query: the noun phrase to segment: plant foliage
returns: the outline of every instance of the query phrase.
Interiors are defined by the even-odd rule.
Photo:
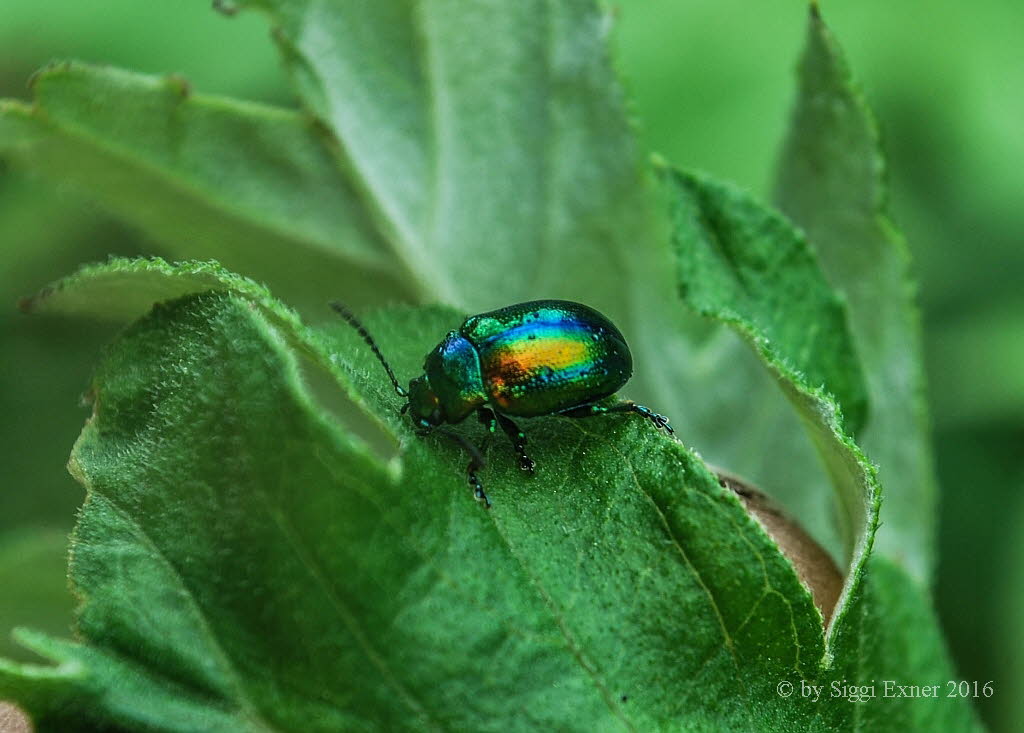
[[[607,18],[591,2],[361,3],[253,1],[220,8],[266,12],[305,110],[301,113],[193,94],[182,81],[77,65],[54,65],[35,81],[36,102],[0,107],[0,150],[40,174],[76,184],[178,256],[217,257],[225,263],[117,259],[85,268],[21,303],[28,313],[88,314],[129,323],[105,353],[88,392],[93,411],[68,464],[87,494],[71,544],[70,578],[79,604],[74,642],[19,630],[18,639],[54,664],[0,662],[0,697],[17,701],[44,729],[264,730],[974,729],[973,713],[961,699],[810,699],[801,686],[943,683],[953,675],[924,590],[930,545],[927,524],[915,524],[909,496],[931,496],[916,361],[893,344],[916,333],[899,246],[876,192],[878,151],[870,122],[820,18],[812,12],[793,135],[783,158],[779,199],[808,234],[740,191],[660,163],[661,208],[637,152],[606,48]],[[366,322],[404,379],[420,373],[422,356],[469,313],[539,296],[581,299],[612,315],[632,343],[638,372],[630,390],[674,417],[685,446],[630,415],[528,421],[536,477],[523,477],[504,442],[487,443],[483,478],[495,507],[487,512],[469,498],[464,455],[439,437],[420,438],[397,413],[399,402],[365,343],[322,306],[332,296],[354,303],[399,302],[367,313]],[[780,495],[845,568],[844,594],[828,628],[790,561],[695,450]],[[894,540],[873,549],[882,492],[871,461],[876,453],[893,457]],[[848,273],[841,254],[857,244],[873,252]],[[834,199],[815,200],[817,176],[836,188]],[[823,95],[841,116],[816,116]],[[828,141],[844,134],[856,143],[834,149]]]

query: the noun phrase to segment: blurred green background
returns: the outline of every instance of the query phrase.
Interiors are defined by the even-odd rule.
[[[1024,571],[1024,277],[1024,7],[1016,0],[885,2],[881,0],[833,0],[822,8],[880,121],[890,162],[893,213],[916,256],[938,467],[942,489],[936,595],[941,619],[963,680],[994,681],[995,696],[977,702],[984,719],[996,730],[1015,730],[1024,718]],[[14,310],[15,300],[81,264],[111,254],[160,253],[159,249],[78,198],[5,168],[0,159],[0,305],[0,511],[0,654],[25,657],[7,638],[7,629],[20,623],[65,632],[72,607],[63,576],[65,538],[84,494],[63,468],[86,413],[77,405],[99,351],[114,332],[103,325],[23,317]],[[775,157],[786,126],[807,8],[800,0],[755,4],[733,0],[622,0],[615,4],[617,57],[645,146],[684,167],[703,169],[769,198]],[[227,19],[199,0],[165,3],[4,0],[0,15],[0,97],[27,98],[30,73],[52,59],[74,58],[155,73],[180,72],[199,90],[293,105],[263,18],[251,13]],[[7,592],[31,576],[31,594]]]

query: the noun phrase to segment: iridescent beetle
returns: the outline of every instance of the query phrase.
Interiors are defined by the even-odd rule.
[[[424,358],[424,374],[411,380],[408,389],[403,388],[370,334],[346,307],[336,302],[330,305],[357,330],[384,367],[398,395],[408,400],[400,412],[408,412],[421,435],[436,431],[459,443],[469,454],[468,479],[476,498],[491,506],[476,473],[485,466],[481,452],[460,434],[438,426],[459,423],[474,412],[491,435],[499,425],[512,442],[522,470],[532,474],[536,463],[526,454],[527,437],[511,418],[558,415],[575,419],[613,412],[635,412],[650,420],[657,428],[673,433],[667,418],[629,400],[609,405],[601,402],[619,390],[632,375],[632,355],[621,333],[606,317],[590,307],[570,301],[540,300],[513,305],[468,318],[458,330],[452,331]]]

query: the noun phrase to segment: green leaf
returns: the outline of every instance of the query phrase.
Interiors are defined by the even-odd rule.
[[[856,420],[864,411],[863,387],[858,362],[850,342],[841,303],[827,284],[804,238],[781,217],[760,206],[747,194],[706,178],[665,168],[664,177],[671,197],[681,297],[699,313],[726,324],[740,334],[753,348],[802,417],[823,460],[837,494],[846,553],[852,569],[860,568],[870,547],[877,519],[878,489],[874,469],[846,433],[842,411],[832,395],[837,395]]]
[[[905,243],[888,218],[884,159],[880,153],[877,126],[846,66],[839,48],[812,4],[805,50],[800,66],[800,84],[789,134],[780,158],[776,195],[781,209],[809,234],[827,277],[848,303],[851,334],[863,364],[871,408],[869,419],[858,440],[869,456],[877,463],[886,488],[887,506],[883,532],[879,536],[879,550],[907,568],[917,580],[928,580],[933,562],[936,488],[924,396],[919,324]]]
[[[863,643],[871,628],[839,623],[831,655],[826,655],[820,614],[787,560],[729,490],[691,453],[631,415],[589,419],[537,418],[526,425],[539,472],[524,479],[507,444],[491,444],[483,477],[495,507],[488,512],[472,500],[465,479],[466,456],[441,437],[419,438],[397,416],[398,400],[361,337],[341,322],[312,331],[252,283],[210,266],[117,261],[76,274],[36,303],[60,309],[120,291],[141,303],[145,290],[160,295],[211,285],[215,288],[159,304],[111,345],[91,387],[95,410],[74,450],[70,467],[88,493],[73,540],[72,583],[82,598],[76,643],[21,632],[21,641],[59,664],[52,667],[0,662],[0,697],[17,701],[45,728],[69,730],[112,725],[133,730],[544,729],[805,729],[821,714],[835,727],[849,728],[863,712],[845,703],[823,711],[808,700],[779,697],[775,687],[786,678],[828,684],[855,669],[890,669],[892,646]],[[404,308],[371,315],[366,322],[401,375],[414,374],[425,351],[463,316],[447,309]],[[321,406],[306,384],[316,368],[327,368],[335,389],[349,394],[404,445],[399,460],[384,463]],[[856,585],[850,608],[865,596]]]
[[[860,683],[883,674],[911,683],[951,669],[926,602],[902,572],[868,553],[877,521],[877,486],[825,387],[858,422],[865,397],[841,309],[800,236],[741,195],[701,179],[677,175],[679,237],[692,245],[682,261],[689,303],[729,324],[757,347],[741,365],[727,335],[683,318],[604,46],[606,20],[591,2],[461,5],[449,3],[330,4],[252,0],[271,15],[307,108],[336,136],[338,148],[293,114],[183,95],[182,85],[104,72],[80,85],[58,71],[36,108],[8,105],[0,116],[0,134],[66,156],[46,169],[61,177],[67,161],[104,170],[121,188],[100,186],[112,207],[124,196],[138,222],[167,236],[178,210],[246,253],[290,295],[314,304],[332,294],[438,300],[460,308],[392,309],[366,319],[402,377],[418,374],[423,354],[469,311],[545,294],[587,300],[622,322],[638,357],[637,390],[666,397],[653,404],[681,415],[688,440],[726,456],[796,468],[804,495],[815,482],[788,428],[776,432],[779,452],[715,406],[743,399],[773,422],[783,414],[766,394],[736,393],[730,386],[758,384],[746,371],[760,357],[808,427],[838,491],[851,563],[843,603],[825,636],[812,599],[772,540],[696,456],[628,415],[585,421],[537,418],[526,426],[540,471],[524,479],[504,442],[490,446],[484,480],[496,508],[488,513],[469,499],[463,455],[439,436],[419,438],[396,413],[399,401],[358,335],[339,322],[311,330],[263,288],[211,264],[118,261],[85,270],[25,304],[29,310],[89,313],[138,320],[108,351],[90,392],[95,407],[70,464],[88,493],[73,543],[72,583],[84,598],[75,643],[22,632],[21,640],[59,665],[0,664],[0,698],[15,699],[51,729],[122,727],[133,730],[548,729],[971,729],[965,702],[889,701],[821,706],[777,694],[779,680]],[[209,130],[242,132],[238,158],[181,161],[178,144]],[[394,460],[383,459],[350,421],[327,407],[336,396],[403,449]],[[327,243],[302,289],[307,243]],[[246,209],[230,209],[215,194],[223,176]],[[335,216],[345,221],[345,254],[326,238]],[[257,147],[256,196],[246,187],[251,147]],[[298,242],[266,236],[276,226],[304,233]],[[232,136],[223,133],[209,155],[231,153]],[[281,169],[298,172],[277,192],[270,181]],[[123,185],[138,176],[155,183],[149,192]]]
[[[400,257],[432,299],[476,312],[537,297],[564,297],[591,302],[621,322],[627,300],[622,277],[637,241],[648,237],[647,206],[635,149],[620,89],[609,64],[606,36],[609,20],[591,0],[463,3],[451,2],[322,3],[309,1],[249,0],[217,3],[223,9],[256,8],[268,12],[302,101],[334,132],[354,181]]]
[[[731,494],[691,455],[640,420],[535,420],[530,433],[540,470],[535,480],[523,480],[506,445],[493,448],[485,479],[496,508],[488,512],[472,501],[464,481],[465,458],[437,439],[424,442],[408,434],[400,472],[380,463],[312,403],[285,335],[235,294],[209,293],[162,305],[124,334],[95,377],[95,412],[73,453],[72,468],[89,493],[75,537],[72,576],[87,601],[78,618],[85,649],[62,646],[59,659],[73,659],[101,681],[127,665],[145,670],[131,710],[98,698],[91,687],[71,707],[129,727],[160,721],[164,729],[176,729],[169,706],[207,704],[204,715],[229,714],[233,728],[522,728],[559,726],[571,718],[579,727],[646,727],[689,714],[706,695],[734,698],[744,690],[761,689],[779,668],[813,670],[821,654],[821,619],[788,563]],[[403,371],[458,317],[448,311],[406,311],[370,323]],[[372,357],[346,326],[335,359],[355,376]],[[15,686],[16,699],[45,722],[62,713]],[[738,703],[726,703],[720,714],[747,725],[751,713]],[[183,698],[166,699],[175,686],[190,691]]]
[[[39,73],[34,82],[35,102],[31,107],[18,102],[0,102],[0,151],[30,170],[78,188],[157,240],[164,249],[179,256],[216,257],[257,277],[272,278],[294,303],[318,305],[341,289],[355,302],[384,294],[409,298],[407,287],[398,283],[396,264],[366,216],[355,192],[338,170],[329,148],[329,139],[303,117],[291,111],[191,93],[185,80],[175,77],[158,78],[74,64],[59,64]]]
[[[922,591],[917,580],[883,556],[874,552],[867,562],[861,590],[849,598],[844,622],[831,637],[835,663],[827,689],[830,693],[834,685],[858,685],[870,691],[875,697],[864,703],[853,703],[849,695],[832,697],[815,710],[817,724],[820,730],[921,731],[984,731],[969,697],[950,694],[950,681],[961,681],[943,639],[938,619],[928,593]],[[908,695],[902,696],[900,687],[907,688]]]
[[[342,293],[347,301],[407,299],[455,304],[473,312],[544,296],[582,300],[606,313],[623,329],[635,355],[636,373],[626,394],[670,415],[682,433],[700,435],[707,456],[778,493],[819,480],[820,471],[796,421],[751,357],[710,338],[675,296],[666,235],[654,214],[618,83],[606,54],[608,19],[589,1],[562,3],[499,4],[467,12],[459,6],[419,4],[267,4],[307,105],[339,139],[328,142],[294,113],[189,93],[181,79],[151,79],[124,72],[60,66],[39,77],[35,108],[10,103],[0,115],[0,138],[30,167],[61,181],[76,181],[117,213],[140,226],[175,255],[217,257],[233,268],[271,284],[275,292],[308,314]],[[759,409],[742,433],[729,421],[737,394],[758,395]],[[794,507],[824,514],[826,506]],[[429,130],[414,122],[429,116]]]
[[[841,410],[830,394],[815,384],[838,385],[840,393],[860,395],[859,380],[840,302],[829,288],[805,240],[790,224],[737,190],[702,177],[665,169],[664,174],[674,204],[673,217],[682,295],[696,310],[735,329],[754,349],[801,416],[825,464],[838,499],[850,560],[842,595],[826,636],[825,657],[819,678],[809,683],[823,686],[826,698],[813,716],[820,729],[919,730],[979,730],[980,726],[967,699],[945,697],[954,672],[928,597],[903,570],[872,554],[872,544],[879,520],[880,491],[875,468],[846,433]],[[892,698],[900,685],[934,686],[930,697]],[[851,684],[871,691],[871,699],[852,705],[839,704]],[[797,688],[808,679],[789,679]]]
[[[292,318],[287,308],[273,299],[266,288],[251,280],[228,271],[217,263],[192,261],[170,264],[159,258],[110,258],[106,263],[82,266],[78,271],[47,286],[34,295],[20,300],[19,307],[24,313],[47,314],[81,314],[96,318],[130,321],[142,317],[151,309],[154,303],[177,298],[189,294],[208,291],[233,291],[259,302],[283,319]]]

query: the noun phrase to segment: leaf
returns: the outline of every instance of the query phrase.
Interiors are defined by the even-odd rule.
[[[233,291],[261,303],[282,319],[293,318],[288,309],[272,299],[268,290],[254,281],[230,272],[217,263],[193,261],[170,264],[159,258],[110,258],[106,263],[82,266],[76,273],[47,286],[31,297],[22,298],[18,305],[23,312],[41,314],[82,314],[97,318],[130,321],[143,316],[152,308],[154,302],[174,299],[188,294],[210,291]]]
[[[934,553],[936,485],[924,397],[919,318],[914,301],[915,288],[909,277],[909,258],[904,241],[889,219],[884,160],[881,154],[876,123],[851,76],[837,44],[812,3],[804,53],[800,68],[800,84],[789,132],[779,163],[776,197],[782,210],[807,231],[827,277],[848,303],[851,334],[863,364],[872,411],[860,438],[860,445],[878,466],[887,494],[886,520],[879,538],[879,550],[907,568],[918,581],[928,581]]]
[[[815,720],[820,730],[965,731],[984,731],[968,696],[950,695],[950,680],[959,682],[956,669],[942,636],[940,625],[928,594],[922,591],[916,579],[882,555],[874,552],[867,561],[862,591],[849,598],[846,621],[831,637],[835,665],[826,688],[828,699],[815,710]],[[866,690],[874,698],[862,703],[854,703],[849,691],[854,684]]]
[[[826,283],[805,239],[781,217],[756,204],[749,196],[710,179],[665,168],[662,172],[674,204],[673,217],[682,295],[696,310],[733,328],[749,342],[801,416],[825,464],[838,498],[850,561],[843,592],[826,636],[825,656],[818,680],[788,679],[795,689],[804,690],[803,684],[821,685],[825,698],[812,718],[821,729],[918,730],[980,730],[980,726],[967,699],[943,699],[954,671],[929,600],[905,571],[871,553],[879,518],[880,491],[875,468],[845,431],[842,413],[832,396],[809,379],[840,385],[840,393],[860,395],[858,370],[850,368],[853,357],[840,304]],[[900,685],[935,686],[931,697],[897,698]],[[850,684],[871,695],[851,706],[836,703],[849,698]]]
[[[823,710],[805,699],[779,697],[775,685],[789,677],[828,684],[850,670],[892,669],[892,644],[865,645],[866,629],[840,623],[831,657],[826,657],[820,615],[786,559],[728,489],[691,453],[630,415],[588,419],[538,418],[525,425],[539,473],[524,479],[507,444],[494,443],[482,475],[495,507],[488,512],[472,501],[465,479],[465,456],[446,440],[416,437],[396,414],[398,401],[361,337],[340,322],[312,331],[243,279],[220,270],[216,288],[158,305],[110,346],[93,382],[94,412],[75,448],[70,465],[88,493],[73,540],[72,582],[84,602],[78,613],[78,643],[21,632],[20,640],[59,664],[51,667],[0,662],[0,695],[31,711],[40,726],[65,730],[112,726],[136,730],[538,729],[806,729]],[[91,268],[51,291],[53,309],[82,302],[84,292],[166,293],[211,283],[196,277],[197,266],[121,262]],[[462,316],[447,309],[402,308],[371,315],[366,322],[402,376],[414,374],[423,353]],[[398,462],[384,463],[319,405],[306,386],[310,368],[327,368],[336,388],[347,393],[404,445]],[[843,703],[823,713],[834,727],[849,728],[863,712]],[[886,701],[887,710],[923,705]]]
[[[24,312],[42,314],[87,315],[102,319],[131,320],[145,315],[153,303],[202,292],[232,292],[246,297],[291,338],[290,345],[347,386],[348,377],[332,360],[320,340],[313,332],[301,327],[298,315],[273,297],[264,286],[229,271],[214,262],[189,261],[170,264],[159,258],[110,258],[106,263],[83,266],[74,274],[48,285],[35,295],[21,300],[18,305]],[[365,439],[375,442],[378,449],[386,450],[394,441],[380,434],[380,418],[376,414],[371,421],[349,401],[335,399],[330,402],[336,416]],[[349,398],[362,399],[349,387],[346,391]]]
[[[251,7],[268,12],[302,101],[336,135],[352,179],[404,263],[434,300],[476,312],[540,297],[563,297],[590,302],[620,322],[627,311],[622,272],[630,268],[636,242],[648,237],[648,207],[622,94],[610,66],[606,44],[608,18],[589,0],[564,3],[486,1],[469,6],[455,2],[322,3],[309,1],[254,0],[217,3],[228,12]]]
[[[670,415],[682,434],[700,435],[706,456],[743,474],[779,495],[821,479],[820,471],[794,417],[750,356],[706,333],[675,298],[667,238],[653,208],[619,86],[607,57],[608,18],[590,1],[563,3],[495,4],[471,12],[450,4],[266,4],[307,105],[339,139],[331,142],[291,112],[189,93],[183,81],[77,66],[53,68],[39,77],[35,108],[8,102],[0,118],[0,148],[21,150],[23,163],[59,181],[75,181],[115,211],[159,239],[164,249],[179,256],[217,257],[236,270],[260,279],[306,314],[322,312],[323,303],[344,293],[346,300],[446,302],[474,312],[545,296],[582,300],[605,313],[622,328],[634,352],[636,371],[627,394]],[[815,536],[829,544],[825,506],[787,502],[803,516],[815,515]],[[729,418],[741,393],[745,404],[756,394],[759,408],[740,432]],[[409,121],[431,117],[429,130]],[[416,39],[412,52],[398,46]]]
[[[270,278],[297,303],[319,305],[342,288],[354,302],[389,292],[394,297],[410,297],[396,278],[396,265],[331,156],[327,139],[300,115],[290,111],[191,93],[185,80],[175,77],[158,78],[74,64],[61,64],[40,72],[34,82],[35,102],[31,107],[18,102],[0,102],[0,151],[31,170],[80,189],[160,242],[161,246],[179,256],[217,257],[255,276]]]
[[[800,414],[825,463],[838,497],[847,560],[851,560],[851,581],[868,553],[877,521],[878,489],[874,470],[845,431],[843,412],[831,394],[837,394],[856,420],[864,411],[863,387],[858,363],[847,333],[843,308],[824,278],[805,240],[782,218],[758,205],[749,195],[706,178],[665,168],[662,172],[671,197],[681,297],[697,311],[729,326],[749,342]]]
[[[880,670],[906,680],[950,667],[922,598],[904,593],[905,579],[868,555],[877,508],[871,469],[843,430],[837,407],[817,386],[822,381],[856,417],[859,376],[835,317],[838,307],[799,240],[777,227],[816,306],[789,314],[803,329],[773,320],[777,281],[753,293],[708,287],[708,306],[750,338],[806,421],[831,469],[855,545],[845,600],[826,640],[810,597],[774,544],[696,456],[626,416],[579,422],[540,418],[527,426],[540,475],[524,480],[504,443],[491,446],[485,480],[496,508],[487,513],[467,498],[465,457],[437,437],[420,440],[395,414],[398,401],[362,341],[341,323],[311,330],[260,286],[209,265],[118,261],[83,272],[27,305],[34,310],[82,310],[131,317],[160,302],[110,349],[94,382],[95,413],[75,449],[72,466],[89,495],[75,536],[73,580],[85,598],[75,643],[22,633],[25,642],[60,663],[55,668],[0,662],[0,690],[53,728],[258,729],[780,729],[972,726],[963,701],[926,709],[916,700],[821,707],[777,694],[779,679],[862,682]],[[726,385],[705,374],[731,353],[679,318],[622,109],[600,42],[603,19],[590,3],[486,8],[486,16],[438,4],[333,6],[253,2],[270,11],[309,106],[338,135],[346,175],[395,264],[414,296],[463,305],[550,285],[581,294],[639,333],[643,390]],[[422,356],[466,311],[405,308],[367,318],[403,377],[416,374]],[[381,460],[346,422],[337,420],[311,386],[318,377],[404,447],[396,461]],[[722,205],[720,225],[765,220],[751,203],[709,186],[704,208]],[[553,107],[548,128],[505,130],[501,123],[530,107],[531,94]],[[914,625],[912,637],[876,628],[896,618]],[[705,410],[718,399],[706,389],[685,398]],[[394,53],[413,38],[424,41],[415,59]],[[537,200],[556,202],[538,224]],[[553,61],[538,64],[537,38]],[[535,141],[557,149],[530,157]],[[537,197],[537,179],[552,188]]]
[[[80,645],[26,637],[32,646],[62,662],[59,668],[0,666],[0,695],[11,697],[48,725],[92,722],[180,731],[189,718],[235,729],[440,728],[510,729],[565,726],[644,729],[673,720],[732,721],[741,727],[791,714],[765,691],[785,669],[812,675],[822,654],[821,618],[790,566],[739,503],[693,455],[628,416],[589,420],[537,419],[528,426],[539,475],[522,479],[507,445],[494,446],[484,478],[495,506],[489,513],[473,502],[464,481],[465,459],[444,441],[419,439],[392,421],[405,446],[399,470],[379,462],[314,404],[304,386],[290,341],[336,343],[334,356],[374,411],[396,410],[382,373],[358,337],[342,323],[309,337],[294,320],[275,325],[234,290],[188,296],[159,307],[123,334],[95,376],[95,413],[74,450],[72,468],[89,492],[74,538],[73,582],[86,600],[79,614]],[[371,319],[370,325],[404,373],[459,316],[449,311],[404,310]],[[107,689],[128,670],[136,670],[130,690]],[[152,273],[141,272],[135,288],[159,291]],[[755,713],[742,703],[752,693],[766,706]],[[81,274],[55,293],[88,283]]]

